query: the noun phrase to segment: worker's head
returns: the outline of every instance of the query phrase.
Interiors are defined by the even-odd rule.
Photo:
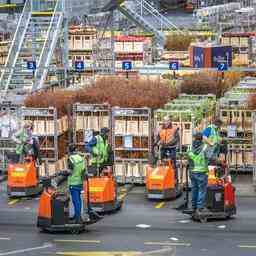
[[[194,141],[202,141],[203,140],[203,136],[202,133],[198,132],[194,134],[193,137]]]
[[[24,129],[28,130],[32,130],[33,128],[33,122],[30,120],[26,120],[24,124]]]
[[[171,127],[172,123],[170,117],[168,116],[164,116],[163,123],[163,128],[167,128]]]
[[[76,145],[74,144],[70,144],[68,147],[68,153],[71,154],[75,152],[76,150]]]
[[[202,133],[198,132],[194,134],[193,137],[193,142],[192,147],[193,149],[197,149],[197,148],[202,146],[203,144],[203,138]]]
[[[109,128],[105,127],[100,130],[100,135],[101,135],[103,139],[108,139],[109,132],[110,132]]]
[[[213,122],[214,125],[218,128],[220,128],[222,124],[222,121],[219,119],[215,119]]]

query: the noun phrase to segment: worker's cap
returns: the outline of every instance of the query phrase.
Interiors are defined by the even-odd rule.
[[[71,153],[75,151],[76,149],[76,145],[74,144],[70,144],[68,147],[68,152]]]
[[[193,137],[195,140],[202,140],[203,138],[203,137],[202,133],[198,132],[194,134]]]
[[[166,122],[170,122],[171,120],[169,116],[164,116],[163,121]]]
[[[24,128],[28,128],[33,127],[33,121],[29,120],[26,120],[24,123]]]
[[[101,129],[100,132],[102,134],[107,135],[110,131],[110,129],[106,127],[105,127]]]

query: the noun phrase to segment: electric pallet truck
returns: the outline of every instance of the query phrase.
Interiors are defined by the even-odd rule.
[[[147,197],[148,199],[159,200],[168,200],[175,199],[181,195],[182,191],[179,182],[178,175],[178,171],[176,175],[175,172],[171,159],[161,159],[161,149],[159,146],[158,162],[157,167],[147,166],[146,171],[146,185]]]
[[[218,166],[209,166],[208,184],[207,191],[207,197],[206,206],[209,211],[203,213],[197,212],[193,214],[192,218],[201,222],[204,223],[211,219],[225,219],[230,217],[236,214],[236,207],[235,188],[232,183],[231,176],[226,173],[222,178],[218,178],[217,172],[220,172],[223,168],[227,169],[225,165],[220,167]]]
[[[38,171],[36,165],[36,161],[32,155],[28,155],[30,156],[25,157],[23,162],[21,163],[10,163],[8,166],[7,190],[9,197],[23,197],[36,195],[42,192],[43,188],[43,187],[39,180],[39,176]]]
[[[208,182],[207,193],[206,206],[208,211],[200,213],[201,212],[192,213],[192,210],[189,209],[189,204],[188,173],[189,171],[187,166],[186,175],[187,179],[186,188],[187,193],[186,194],[186,199],[185,206],[183,209],[183,213],[188,214],[192,214],[192,217],[195,220],[204,223],[211,219],[226,219],[236,214],[236,207],[235,188],[232,183],[231,177],[228,173],[226,164],[219,165],[209,166]],[[217,177],[224,171],[224,175],[220,178]]]
[[[97,222],[102,219],[102,216],[98,215],[90,206],[89,196],[87,196],[87,200],[86,204],[87,206],[87,210],[86,214],[83,214],[82,219],[85,220],[81,223],[74,223],[69,217],[69,209],[70,199],[68,191],[62,192],[58,191],[58,187],[62,182],[66,180],[67,176],[61,173],[52,180],[52,178],[44,178],[43,181],[44,190],[40,198],[38,210],[38,215],[37,226],[44,231],[53,232],[70,232],[74,234],[77,234],[85,230],[86,226],[93,224]],[[83,213],[84,208],[81,212]]]
[[[117,184],[111,167],[106,165],[101,171],[97,170],[97,175],[90,174],[90,171],[88,171],[88,177],[89,175],[88,181],[84,181],[84,191],[89,187],[89,193],[85,193],[85,198],[88,194],[91,207],[94,211],[101,213],[110,213],[115,212],[121,209],[123,201],[118,199]],[[87,182],[89,182],[89,186],[87,186]]]

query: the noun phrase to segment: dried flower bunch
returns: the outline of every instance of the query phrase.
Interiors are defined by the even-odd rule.
[[[166,83],[159,80],[142,79],[137,77],[127,79],[120,77],[103,77],[98,79],[93,87],[82,89],[75,91],[61,90],[41,92],[28,96],[25,102],[25,106],[30,107],[35,107],[40,108],[52,106],[57,108],[59,117],[67,114],[68,109],[68,105],[76,103],[99,104],[107,103],[113,106],[126,107],[130,107],[134,108],[139,107],[148,107],[155,109],[162,107],[168,102],[176,97],[176,89],[169,86]]]

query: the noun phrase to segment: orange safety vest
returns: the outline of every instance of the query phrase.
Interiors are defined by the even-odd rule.
[[[173,139],[177,130],[177,128],[175,127],[171,127],[173,128],[162,129],[160,132],[160,140],[162,144],[169,144]]]

